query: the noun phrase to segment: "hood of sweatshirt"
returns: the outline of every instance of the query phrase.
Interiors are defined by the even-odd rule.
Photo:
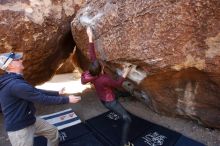
[[[15,79],[23,79],[23,76],[19,74],[13,73],[6,73],[0,76],[0,90],[11,81]]]

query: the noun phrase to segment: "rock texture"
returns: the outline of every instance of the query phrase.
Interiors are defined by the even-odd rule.
[[[24,61],[25,69],[24,74],[26,79],[32,83],[35,84],[43,82],[49,79],[55,72],[60,64],[65,61],[74,48],[75,44],[72,38],[70,27],[70,22],[74,17],[77,11],[80,7],[84,0],[43,0],[39,1],[35,0],[22,0],[18,1],[14,0],[4,0],[0,2],[0,53],[11,51],[24,51]]]
[[[73,72],[73,71],[75,68],[73,62],[72,61],[73,55],[71,52],[70,56],[66,59],[66,61],[61,64],[58,68],[56,72],[56,74],[60,74],[69,73]]]
[[[220,84],[220,0],[174,0],[138,0],[134,1],[130,0],[93,0],[86,3],[82,9],[80,9],[71,24],[72,32],[75,41],[83,56],[87,56],[86,51],[88,42],[85,30],[85,26],[91,26],[95,33],[95,43],[97,50],[98,58],[104,61],[109,68],[114,68],[119,74],[121,71],[121,65],[128,63],[133,64],[133,69],[129,77],[137,86],[132,87],[131,92],[141,98],[156,112],[174,116],[182,116],[192,118],[209,127],[220,128],[220,94],[219,90]]]

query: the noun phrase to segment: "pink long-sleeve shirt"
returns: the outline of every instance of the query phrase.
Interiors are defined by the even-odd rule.
[[[115,100],[115,95],[113,91],[114,88],[120,87],[125,79],[122,77],[121,77],[117,80],[112,79],[109,75],[105,74],[101,74],[98,76],[93,76],[88,72],[90,71],[85,71],[81,76],[81,80],[82,84],[85,84],[91,82],[95,87],[97,94],[100,99],[100,100],[105,101],[111,101]],[[95,52],[94,43],[89,43],[89,57],[91,61],[95,61],[97,59],[96,56]]]

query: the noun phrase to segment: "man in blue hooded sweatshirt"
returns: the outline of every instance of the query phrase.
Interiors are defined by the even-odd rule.
[[[79,101],[81,98],[73,95],[67,96],[61,96],[62,92],[48,91],[37,89],[24,80],[23,75],[23,71],[24,67],[22,63],[22,53],[5,53],[0,55],[0,68],[6,72],[0,78],[0,102],[2,110],[4,117],[6,130],[8,134],[12,146],[33,146],[34,135],[41,135],[45,136],[48,140],[48,145],[53,146],[58,146],[59,141],[58,136],[58,131],[56,127],[50,124],[46,121],[42,119],[35,117],[35,108],[33,102],[36,102],[46,104],[60,104],[75,103]]]

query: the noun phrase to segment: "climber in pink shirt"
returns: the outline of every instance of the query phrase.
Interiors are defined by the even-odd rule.
[[[89,40],[89,49],[88,47],[89,56],[91,63],[90,63],[88,71],[85,71],[81,76],[81,80],[82,84],[91,83],[93,84],[96,90],[98,96],[104,106],[110,110],[116,113],[122,118],[124,122],[121,140],[121,146],[130,146],[134,145],[128,142],[128,133],[131,121],[131,119],[129,115],[122,105],[116,99],[113,89],[116,88],[121,87],[122,84],[128,74],[130,70],[130,66],[129,68],[128,66],[123,69],[123,75],[118,80],[114,80],[108,75],[103,72],[103,67],[99,62],[96,57],[94,45],[93,40],[93,34],[92,30],[89,26],[87,29],[87,33]]]

